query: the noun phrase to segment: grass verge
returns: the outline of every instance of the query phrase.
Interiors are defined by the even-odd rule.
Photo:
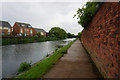
[[[36,37],[9,37],[11,38],[8,37],[6,38],[1,38],[0,41],[2,44],[3,45],[7,45],[16,44],[20,44],[31,43],[38,42],[51,41],[59,40],[60,39],[49,37],[42,38]]]
[[[49,69],[54,65],[56,61],[62,57],[64,55],[63,52],[64,52],[77,40],[75,40],[71,42],[67,45],[57,51],[54,52],[51,56],[40,62],[35,63],[35,66],[32,67],[27,71],[17,77],[18,78],[20,79],[21,77],[21,79],[26,78],[41,78],[41,76],[47,72],[48,72]]]

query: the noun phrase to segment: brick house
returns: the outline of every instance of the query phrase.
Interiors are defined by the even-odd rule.
[[[21,35],[24,34],[26,36],[33,36],[34,35],[33,32],[34,34],[33,30],[34,31],[31,25],[27,23],[15,22],[14,26],[13,27],[13,35],[23,36]]]
[[[6,21],[0,21],[0,35],[11,35],[12,33],[12,28],[10,24]]]
[[[34,35],[38,35],[36,34],[40,32],[42,36],[46,37],[46,31],[40,28],[33,28],[34,34]]]

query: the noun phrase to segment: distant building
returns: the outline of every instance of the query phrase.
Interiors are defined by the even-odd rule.
[[[10,24],[6,21],[0,21],[0,35],[11,35],[12,33],[12,28]]]
[[[42,36],[46,37],[46,31],[42,29],[38,28],[33,28],[34,30],[34,35],[37,35],[37,33],[41,33]]]
[[[33,30],[34,31],[31,25],[27,23],[16,22],[13,27],[13,34],[15,35],[22,36],[24,34],[26,36],[33,36],[33,32],[34,34]]]

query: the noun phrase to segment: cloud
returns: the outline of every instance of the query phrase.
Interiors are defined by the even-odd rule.
[[[81,31],[82,31],[83,28],[79,25],[77,23],[77,19],[73,18],[74,14],[76,14],[78,8],[82,7],[85,3],[86,2],[20,2],[22,3],[14,2],[3,2],[2,5],[2,20],[4,20],[9,21],[12,26],[13,26],[13,25],[16,21],[29,23],[34,27],[42,28],[46,30],[47,31],[48,31],[53,27],[57,27],[57,26],[62,28],[66,30],[68,32],[70,32],[76,34]]]

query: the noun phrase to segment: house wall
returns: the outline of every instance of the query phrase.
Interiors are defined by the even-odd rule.
[[[44,32],[43,31],[43,36],[46,37],[46,33]]]
[[[84,46],[87,50],[94,62],[101,73],[105,78],[116,78],[120,77],[120,45],[120,24],[119,26],[120,20],[120,15],[117,14],[120,14],[120,9],[118,8],[120,4],[120,3],[114,2],[104,2],[101,7],[94,17],[93,17],[92,21],[88,24],[88,26],[84,28],[83,33],[82,31],[81,42],[82,42]]]
[[[30,30],[32,29],[32,36],[38,35],[37,34],[38,32],[33,28],[30,28],[20,27],[15,23],[13,27],[13,35],[16,35],[21,33],[21,29],[23,29],[23,33],[29,33],[30,36]],[[46,37],[46,33],[44,32],[43,31],[43,36]],[[29,31],[25,31],[25,29],[29,29]]]
[[[13,34],[16,35],[21,33],[21,29],[23,29],[23,30],[22,34],[29,33],[27,34],[31,35],[30,32],[31,34],[30,30],[32,29],[32,37],[34,34],[34,30],[35,29],[31,28],[20,27],[15,23],[13,27]],[[29,31],[27,31],[28,28]],[[25,30],[26,28],[26,32]]]
[[[33,36],[37,35],[37,32],[34,28],[33,31]]]
[[[38,32],[34,29],[33,30],[33,35],[37,35]],[[46,37],[46,33],[44,32],[43,31],[43,36]]]
[[[0,29],[0,35],[2,35],[2,31],[6,32],[5,33],[4,35],[8,35],[8,29]]]
[[[0,35],[2,35],[2,31],[6,32],[5,33],[4,35],[8,35],[8,29],[0,29]],[[10,28],[10,36],[12,33],[12,28]]]
[[[20,33],[20,27],[15,23],[13,27],[13,35],[16,35]]]
[[[23,29],[23,30],[22,34],[26,34],[25,33],[30,35],[33,35],[33,29],[31,28],[20,27],[20,32],[21,34],[21,29]],[[30,30],[32,30],[32,34],[31,34]],[[26,32],[25,30],[26,28]],[[28,32],[27,30],[28,28]]]

